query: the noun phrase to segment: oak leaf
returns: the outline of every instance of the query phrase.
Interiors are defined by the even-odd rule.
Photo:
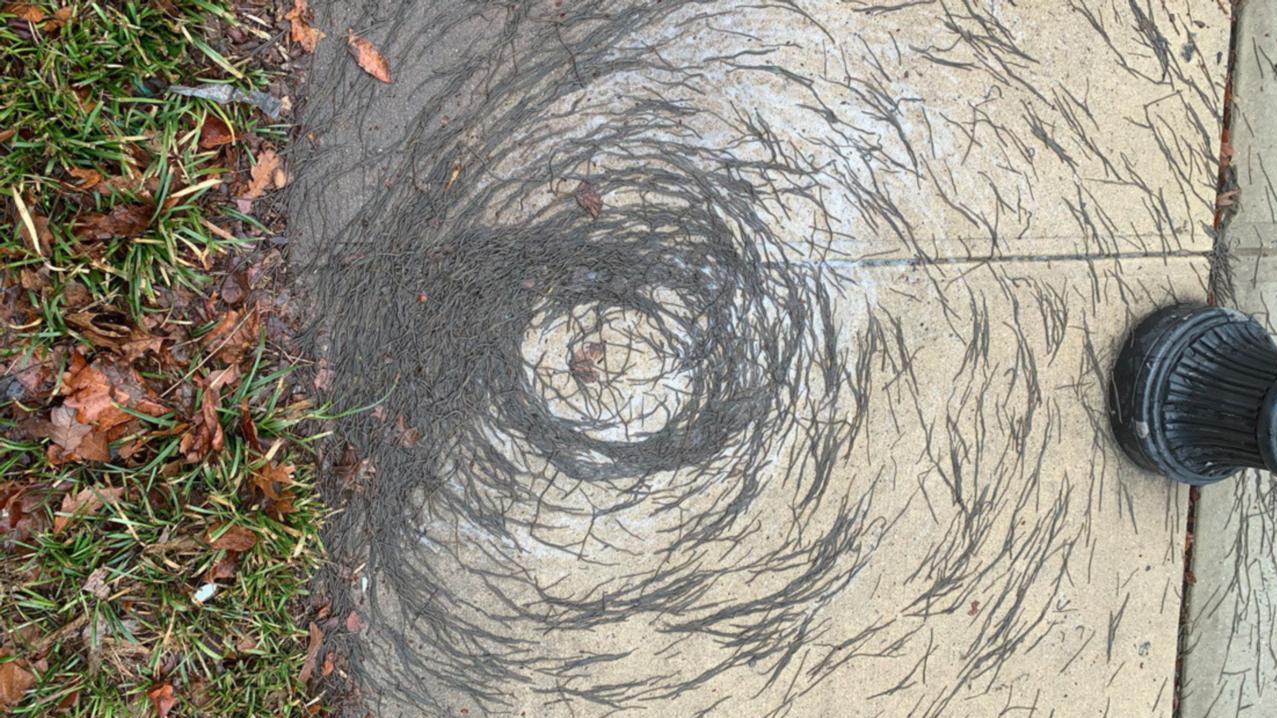
[[[249,200],[256,199],[262,196],[269,189],[282,187],[286,184],[287,178],[282,169],[280,156],[273,150],[266,150],[257,157],[257,161],[250,171],[250,180],[242,197]]]

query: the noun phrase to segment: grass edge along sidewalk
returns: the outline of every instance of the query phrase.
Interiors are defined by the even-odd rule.
[[[288,181],[282,154],[289,129],[247,102],[220,102],[175,94],[173,87],[218,85],[280,98],[279,67],[289,59],[286,7],[219,0],[0,2],[0,457],[0,713],[23,716],[277,716],[318,714],[306,684],[332,664],[316,665],[315,624],[305,627],[306,581],[321,559],[317,533],[325,512],[314,493],[313,440],[299,429],[324,415],[301,391],[288,357],[289,308],[271,288],[283,265],[278,250],[262,239],[282,230],[269,193]]]

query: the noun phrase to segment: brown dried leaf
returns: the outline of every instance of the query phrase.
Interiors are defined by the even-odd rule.
[[[179,449],[188,463],[199,463],[210,453],[220,452],[224,447],[224,433],[216,411],[220,405],[220,398],[216,389],[206,387],[202,394],[200,412],[195,418],[188,430],[184,433],[179,443]]]
[[[45,18],[44,12],[33,4],[26,2],[12,2],[5,5],[0,12],[7,14],[13,15],[22,20],[33,23],[39,22]]]
[[[221,530],[225,523],[209,530],[209,544],[212,548],[231,551],[244,552],[253,548],[257,542],[257,536],[254,531],[246,526],[232,525],[223,532]]]
[[[72,17],[72,8],[68,5],[55,11],[52,17],[43,23],[42,28],[45,32],[54,32],[61,28]]]
[[[167,718],[168,714],[177,703],[173,686],[167,682],[155,685],[148,691],[148,696],[156,712],[157,718]]]
[[[355,34],[352,30],[348,28],[348,49],[354,57],[360,68],[370,75],[384,83],[391,83],[391,78],[388,63],[377,48],[369,41]]]
[[[319,41],[325,36],[323,32],[309,25],[308,21],[309,11],[307,0],[294,0],[294,6],[284,17],[290,21],[290,35],[292,40],[300,45],[307,52],[314,52]]]
[[[95,170],[91,169],[76,167],[72,167],[67,171],[75,180],[75,188],[81,191],[86,191],[96,186],[101,182],[103,178],[101,174]]]
[[[240,409],[240,428],[241,434],[249,444],[252,449],[260,453],[263,449],[248,405],[247,395],[241,398]]]
[[[412,447],[416,445],[422,437],[421,430],[408,424],[406,418],[402,415],[398,415],[395,422],[395,430],[401,444],[406,447]]]
[[[313,385],[316,390],[322,392],[326,391],[331,388],[331,382],[335,375],[334,371],[330,368],[326,359],[322,358],[316,363],[316,371],[313,380]]]
[[[46,508],[51,499],[51,492],[37,487],[10,482],[0,482],[0,540],[0,548],[8,548],[13,542],[24,541],[48,528],[48,522]]]
[[[155,207],[150,203],[118,205],[107,214],[92,214],[81,218],[77,224],[75,232],[81,239],[108,239],[116,237],[133,237],[149,227]]]
[[[129,340],[121,344],[120,349],[127,361],[132,362],[136,361],[149,353],[159,354],[163,347],[163,337],[146,334],[144,330],[135,328],[131,331]]]
[[[67,397],[63,405],[76,409],[76,421],[89,424],[100,430],[108,430],[134,419],[119,407],[124,407],[154,416],[166,413],[166,408],[155,400],[152,392],[145,387],[140,376],[131,367],[101,356],[90,365],[78,351],[72,355],[70,367],[64,375],[60,392]]]
[[[309,639],[307,654],[299,675],[299,679],[303,684],[308,683],[315,671],[317,658],[322,647],[323,634],[318,625],[314,622],[310,622],[308,627]]]
[[[246,351],[256,342],[260,324],[258,312],[251,308],[246,314],[238,310],[231,310],[225,313],[214,328],[201,339],[204,346],[214,352],[216,356],[229,364],[238,364],[243,358]]]
[[[358,471],[360,462],[361,461],[355,448],[351,443],[346,442],[343,447],[342,452],[337,462],[334,466],[334,470],[338,478],[344,482],[348,482],[354,478],[354,474]]]
[[[242,197],[249,200],[259,198],[266,191],[273,187],[277,172],[280,168],[281,159],[274,150],[266,150],[258,156],[257,162],[250,171],[251,179]]]
[[[216,115],[208,115],[202,127],[198,145],[200,149],[207,150],[231,143],[234,138],[234,134],[226,122]]]
[[[365,625],[355,611],[351,611],[345,621],[345,627],[348,632],[356,633],[362,630]]]
[[[102,600],[107,599],[110,594],[110,590],[106,580],[108,573],[107,567],[101,566],[94,570],[86,580],[84,585],[83,590]]]
[[[35,675],[25,668],[26,663],[20,659],[0,663],[0,709],[7,709],[21,701],[27,690],[34,686],[36,680]]]
[[[229,550],[224,556],[216,561],[205,573],[203,577],[204,581],[209,582],[233,578],[236,575],[239,565],[238,553]]]
[[[86,487],[77,493],[64,495],[58,515],[54,517],[53,530],[54,535],[61,533],[73,519],[87,517],[93,515],[105,504],[115,504],[124,494],[124,487]]]
[[[251,481],[263,494],[271,499],[279,499],[281,490],[293,484],[292,476],[295,470],[294,466],[290,464],[281,464],[272,461],[252,473]]]
[[[223,369],[211,372],[208,378],[208,390],[220,392],[223,387],[234,386],[240,377],[240,371],[237,365],[233,364]]]
[[[51,251],[54,238],[50,228],[49,220],[45,216],[34,214],[30,216],[36,232],[34,239],[31,235],[30,229],[26,222],[19,222],[22,238],[30,246],[35,247],[42,256],[47,256]]]
[[[286,516],[296,511],[295,504],[296,497],[291,490],[285,490],[280,492],[276,498],[267,499],[264,503],[264,509],[267,515],[276,521],[280,521]]]
[[[573,357],[569,363],[569,369],[572,375],[583,382],[590,383],[597,381],[598,377],[595,362],[603,357],[605,350],[605,344],[598,342],[590,342],[575,351]]]
[[[601,195],[595,187],[587,181],[582,181],[575,190],[574,195],[577,202],[592,218],[596,218],[600,215],[603,205],[603,200]]]
[[[76,410],[67,406],[58,406],[51,411],[49,430],[49,437],[54,443],[49,449],[49,458],[56,464],[71,460],[102,461],[109,460],[109,449],[100,434],[92,436],[94,427],[76,420]]]

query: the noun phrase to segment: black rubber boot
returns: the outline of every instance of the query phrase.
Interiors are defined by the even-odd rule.
[[[1110,387],[1109,412],[1116,436],[1126,453],[1139,464],[1185,484],[1202,485],[1219,481],[1244,468],[1277,469],[1277,390],[1277,345],[1260,324],[1244,314],[1227,308],[1180,305],[1160,310],[1143,321],[1130,336],[1118,357]]]

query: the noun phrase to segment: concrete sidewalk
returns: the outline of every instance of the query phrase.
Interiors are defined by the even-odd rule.
[[[1197,583],[1190,589],[1188,630],[1185,645],[1182,718],[1277,715],[1277,487],[1268,473],[1246,472],[1239,479],[1204,488],[1198,504],[1193,567]],[[1236,212],[1224,231],[1231,272],[1231,304],[1265,322],[1271,332],[1277,329],[1272,307],[1277,306],[1277,114],[1277,4],[1251,1],[1242,4],[1237,26],[1233,100],[1230,128]]]
[[[342,428],[380,470],[370,500],[395,507],[356,524],[376,540],[333,538],[367,627],[358,679],[377,716],[1168,716],[1173,703],[1188,491],[1133,468],[1111,441],[1105,405],[1108,370],[1127,329],[1155,306],[1207,299],[1230,17],[1213,2],[802,2],[529,3],[503,8],[456,3],[317,3],[320,28],[353,27],[382,47],[398,79],[385,87],[360,74],[339,46],[320,46],[305,119],[318,148],[294,182],[295,243],[343,400],[386,399],[384,421],[359,416]],[[603,208],[592,218],[581,187],[597,190]],[[427,439],[406,445],[403,427],[419,427]]]

